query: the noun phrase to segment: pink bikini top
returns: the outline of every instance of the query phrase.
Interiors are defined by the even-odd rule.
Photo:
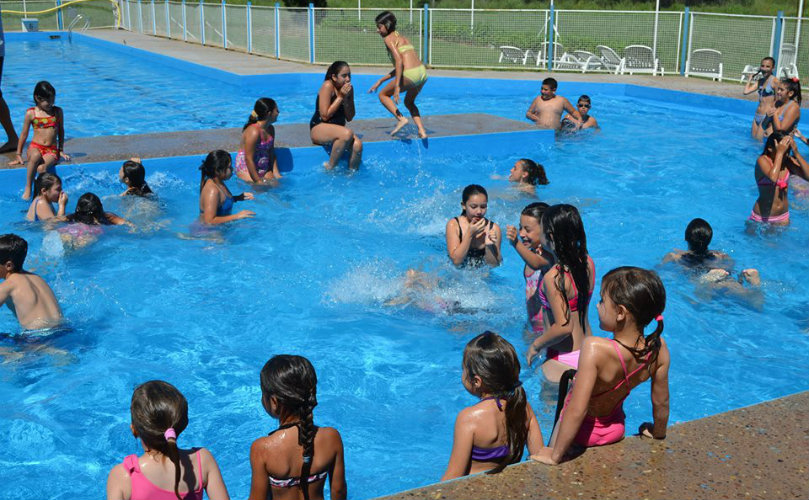
[[[570,278],[573,291],[572,297],[568,299],[568,304],[570,312],[576,312],[578,309],[578,290],[574,281],[572,275],[569,271],[564,271],[565,275]],[[539,300],[544,308],[551,310],[550,304],[540,285],[538,289]],[[591,289],[588,295],[588,303],[594,291]],[[588,265],[593,262],[588,254]],[[561,266],[555,266],[561,270]]]
[[[650,352],[638,367],[630,373],[627,372],[627,368],[617,342],[613,339],[608,339],[612,344],[617,354],[624,372],[624,378],[617,383],[614,387],[605,391],[592,395],[591,399],[597,398],[608,393],[616,391],[625,384],[629,386],[629,378],[631,377],[639,371],[647,366],[652,353]],[[631,389],[628,389],[626,395],[621,401],[627,397]]]
[[[137,455],[133,454],[125,457],[123,464],[130,476],[131,480],[131,500],[177,500],[174,490],[168,490],[157,487],[141,472]],[[182,493],[181,494],[183,500],[203,500],[203,484],[199,480],[199,489]],[[201,463],[201,454],[197,452],[198,471],[201,475],[202,468]]]

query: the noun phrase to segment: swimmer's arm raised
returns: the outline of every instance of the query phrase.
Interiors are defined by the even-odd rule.
[[[758,81],[753,80],[755,74],[749,76],[748,80],[743,90],[743,95],[748,95],[754,92],[758,89]]]
[[[786,165],[790,172],[801,177],[805,180],[809,180],[809,165],[800,152],[794,140],[793,140],[790,146],[794,156],[794,160],[790,162]]]
[[[549,261],[545,258],[539,246],[539,253],[536,253],[526,246],[518,243],[517,229],[513,226],[507,226],[507,236],[510,243],[528,266],[535,270],[548,265]]]

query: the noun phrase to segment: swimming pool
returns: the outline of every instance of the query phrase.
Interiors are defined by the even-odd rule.
[[[672,353],[672,422],[685,421],[806,389],[808,294],[803,279],[809,267],[803,256],[809,227],[806,196],[792,194],[792,225],[773,234],[746,234],[743,224],[756,195],[751,166],[760,145],[747,139],[749,118],[736,114],[613,96],[610,102],[635,106],[624,111],[594,104],[603,133],[560,141],[552,149],[507,137],[436,139],[429,151],[399,143],[368,145],[363,168],[355,174],[320,172],[321,151],[304,150],[281,186],[242,206],[256,210],[258,217],[223,228],[223,243],[180,239],[197,214],[198,158],[145,161],[149,181],[161,199],[158,209],[118,198],[117,163],[60,168],[72,205],[84,190],[101,194],[107,209],[130,217],[145,229],[134,234],[112,227],[101,241],[84,250],[65,253],[52,236],[21,220],[27,205],[18,200],[23,172],[1,171],[0,223],[29,240],[27,267],[42,274],[56,290],[73,330],[47,341],[68,355],[29,354],[22,361],[0,365],[0,425],[9,430],[0,437],[2,498],[100,497],[108,469],[141,447],[128,431],[131,390],[144,379],[163,378],[175,384],[189,399],[190,423],[180,443],[209,447],[219,462],[232,497],[246,497],[249,487],[248,445],[276,425],[261,409],[258,370],[272,354],[283,352],[304,354],[312,360],[319,377],[317,423],[338,427],[346,445],[347,476],[351,498],[366,498],[438,481],[447,463],[456,413],[475,400],[460,385],[462,346],[483,329],[496,330],[525,352],[522,262],[504,242],[505,264],[489,274],[451,270],[444,253],[443,226],[458,211],[462,186],[475,182],[490,188],[490,217],[500,224],[515,224],[526,199],[490,175],[506,173],[515,159],[526,155],[545,164],[551,184],[538,191],[544,202],[571,202],[581,209],[598,277],[619,264],[655,267],[672,247],[682,247],[683,228],[692,217],[705,216],[715,228],[714,247],[732,254],[739,267],[760,267],[766,298],[761,311],[721,295],[706,301],[683,274],[670,267],[659,268],[668,292],[665,335]],[[476,311],[453,315],[383,305],[398,291],[406,269],[417,266],[444,278],[443,294]],[[540,396],[540,376],[524,366],[522,378],[547,438],[553,409],[550,396]],[[647,386],[633,392],[625,404],[629,430],[651,416]],[[18,331],[10,313],[0,314],[0,331]],[[770,343],[769,332],[779,332],[779,345]],[[595,304],[589,318],[597,331]],[[231,180],[234,193],[243,188]]]

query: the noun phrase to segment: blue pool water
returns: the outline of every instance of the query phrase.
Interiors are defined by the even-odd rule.
[[[0,365],[0,427],[0,498],[100,498],[109,468],[140,448],[129,432],[129,399],[136,384],[155,377],[173,382],[189,399],[190,423],[180,443],[209,447],[219,462],[232,498],[247,497],[250,482],[249,443],[277,425],[261,408],[258,372],[265,361],[275,353],[301,353],[312,359],[319,376],[317,423],[338,427],[344,437],[350,497],[367,498],[438,481],[449,457],[455,415],[476,400],[462,388],[460,364],[463,345],[486,328],[498,331],[525,353],[522,261],[505,242],[503,266],[490,272],[452,270],[445,256],[443,232],[446,221],[458,212],[462,186],[477,182],[490,188],[490,217],[501,225],[515,224],[527,199],[491,175],[505,175],[516,158],[528,156],[545,164],[551,184],[537,191],[543,201],[573,203],[581,209],[598,276],[619,265],[657,267],[664,253],[683,245],[683,228],[692,217],[703,216],[714,226],[714,247],[730,253],[739,267],[761,268],[765,299],[760,309],[720,294],[709,299],[675,267],[658,267],[668,291],[665,335],[672,353],[671,423],[694,419],[807,389],[809,350],[805,249],[809,232],[809,200],[804,184],[793,181],[791,226],[773,233],[746,233],[744,221],[756,196],[752,170],[759,145],[748,139],[748,116],[607,96],[593,111],[605,130],[600,134],[559,141],[551,148],[529,144],[504,146],[469,139],[452,154],[415,153],[398,143],[370,148],[360,172],[325,174],[316,167],[319,161],[299,162],[279,187],[237,207],[255,209],[258,217],[224,228],[221,242],[182,239],[197,214],[198,159],[145,161],[150,185],[160,194],[157,206],[118,197],[117,165],[60,167],[73,206],[81,192],[96,191],[110,210],[130,218],[140,227],[136,233],[110,227],[100,242],[79,251],[64,251],[53,235],[22,221],[27,205],[19,200],[22,171],[0,172],[0,224],[30,241],[27,267],[43,275],[58,294],[72,330],[45,340],[45,345],[65,353],[46,353],[5,337],[0,346],[25,353],[23,360]],[[468,311],[453,315],[383,305],[400,290],[404,272],[413,266],[442,277],[441,295],[459,300]],[[553,411],[553,395],[542,391],[541,374],[523,366],[525,386],[547,438]],[[626,401],[629,430],[651,417],[648,386],[640,387]],[[503,81],[497,108],[475,110],[520,117],[524,103],[514,104],[511,84]],[[0,331],[19,331],[11,315],[0,313]],[[589,318],[597,331],[597,314],[592,303]],[[229,182],[234,193],[245,189],[237,180]]]

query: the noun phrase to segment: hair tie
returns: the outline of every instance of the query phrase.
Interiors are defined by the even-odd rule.
[[[800,82],[799,78],[795,77],[791,78],[791,80],[793,83],[798,83]]]
[[[312,462],[312,456],[305,455],[303,458],[303,463],[307,464],[311,464]]]
[[[258,117],[258,116],[255,110],[252,111],[250,116],[253,118],[257,119]]]
[[[662,314],[659,315],[654,319],[658,322],[662,322],[663,320],[664,319]]]
[[[510,392],[514,392],[515,391],[520,387],[522,386],[522,381],[519,380],[511,387]]]
[[[175,442],[177,437],[174,428],[170,427],[164,432],[164,436],[167,441],[174,438]]]

